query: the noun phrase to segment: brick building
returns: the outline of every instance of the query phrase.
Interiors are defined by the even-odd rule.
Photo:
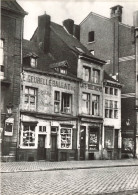
[[[92,12],[81,22],[80,27],[80,40],[94,55],[94,56],[104,60],[108,63],[104,66],[108,74],[117,80],[123,85],[122,90],[122,106],[121,104],[122,109],[121,114],[122,138],[122,151],[125,157],[127,154],[135,156],[136,144],[136,112],[135,108],[136,96],[136,71],[135,48],[135,28],[132,26],[126,25],[121,22],[123,17],[122,13],[123,7],[118,5],[111,8],[111,17],[107,18]]]
[[[2,155],[12,157],[15,161],[16,151],[17,139],[18,135],[19,123],[19,112],[18,112],[20,101],[20,74],[22,70],[21,62],[22,60],[22,49],[21,49],[23,34],[23,22],[26,12],[20,7],[16,1],[1,1],[1,23],[0,46],[0,68],[1,90],[1,127],[2,149]],[[10,113],[10,109],[12,109],[12,113]],[[7,114],[7,107],[9,112]]]

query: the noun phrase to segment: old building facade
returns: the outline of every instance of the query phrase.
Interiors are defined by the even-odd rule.
[[[94,55],[94,56],[102,59],[106,61],[105,69],[109,75],[118,80],[122,85],[123,83],[122,90],[122,108],[121,112],[122,112],[121,116],[122,136],[122,157],[132,156],[135,157],[136,155],[136,123],[137,125],[136,118],[136,112],[135,108],[136,104],[136,71],[135,48],[135,30],[134,26],[126,25],[122,23],[122,18],[123,6],[118,5],[111,8],[111,17],[107,18],[92,12],[81,22],[80,27],[81,31],[80,36],[80,40]]]
[[[21,48],[23,35],[23,20],[26,13],[18,4],[16,1],[1,1],[1,24],[0,47],[0,69],[1,91],[1,131],[2,147],[2,151],[1,151],[3,156],[8,156],[14,160],[15,160],[17,143],[18,136],[19,122],[19,116],[20,94],[20,74],[22,70],[21,62],[22,58],[21,54],[22,52]],[[12,108],[12,113],[10,112]],[[9,114],[7,111],[8,108]]]

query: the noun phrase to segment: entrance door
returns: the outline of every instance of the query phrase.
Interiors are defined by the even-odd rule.
[[[52,134],[51,135],[51,161],[56,161],[57,159],[57,135],[55,134],[56,135]]]
[[[46,156],[45,143],[45,135],[38,135],[38,160],[45,160]]]
[[[114,142],[114,159],[118,159],[119,158],[118,149],[118,136],[119,130],[117,129],[115,129],[115,133]]]
[[[85,154],[86,140],[86,127],[85,126],[81,126],[80,129],[80,160],[85,160]]]

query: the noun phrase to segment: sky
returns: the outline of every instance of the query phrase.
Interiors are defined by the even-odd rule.
[[[109,18],[110,16],[110,8],[116,5],[120,5],[123,6],[123,10],[122,21],[124,24],[133,25],[133,13],[138,10],[138,1],[136,0],[84,0],[17,0],[17,1],[20,5],[28,14],[29,15],[25,16],[24,23],[24,39],[28,39],[29,40],[32,36],[38,24],[38,17],[39,15],[43,15],[45,13],[51,16],[51,21],[56,22],[54,23],[62,24],[63,20],[70,18],[74,20],[75,24],[80,24],[87,16],[90,12],[94,12],[101,15]]]

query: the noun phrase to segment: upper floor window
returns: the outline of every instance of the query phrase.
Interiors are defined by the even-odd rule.
[[[25,87],[25,94],[24,101],[24,105],[26,109],[32,110],[36,109],[36,89],[31,87]]]
[[[94,31],[90,31],[88,35],[88,42],[93,42],[94,40]]]
[[[3,72],[4,72],[4,42],[1,38],[0,40],[0,71]]]
[[[60,69],[60,73],[65,74],[67,74],[67,68],[65,67],[61,67]]]
[[[106,98],[105,103],[105,118],[116,118],[114,119],[118,118],[118,101],[108,100]]]
[[[99,96],[97,95],[92,95],[92,115],[98,116],[99,114]]]
[[[93,69],[92,76],[92,82],[95,83],[99,83],[100,79],[100,71],[96,69]]]
[[[62,103],[61,101],[62,105],[62,112],[67,113],[71,113],[72,105],[72,94],[64,93],[62,93]]]
[[[113,95],[113,88],[110,88],[110,94]]]
[[[105,87],[105,94],[109,94],[108,93],[109,88],[107,87]]]
[[[89,80],[90,82],[90,68],[89,67],[85,67],[84,65],[83,70],[83,80],[88,82]]]
[[[90,106],[90,94],[84,93],[82,95],[82,109],[83,113],[88,114],[89,114]]]
[[[115,88],[114,91],[114,95],[116,95],[117,97],[118,93],[118,89]]]
[[[60,92],[59,91],[55,91],[54,96],[54,111],[55,113],[59,113],[60,111]]]
[[[36,68],[37,66],[37,59],[32,57],[30,59],[30,63],[31,67]]]

